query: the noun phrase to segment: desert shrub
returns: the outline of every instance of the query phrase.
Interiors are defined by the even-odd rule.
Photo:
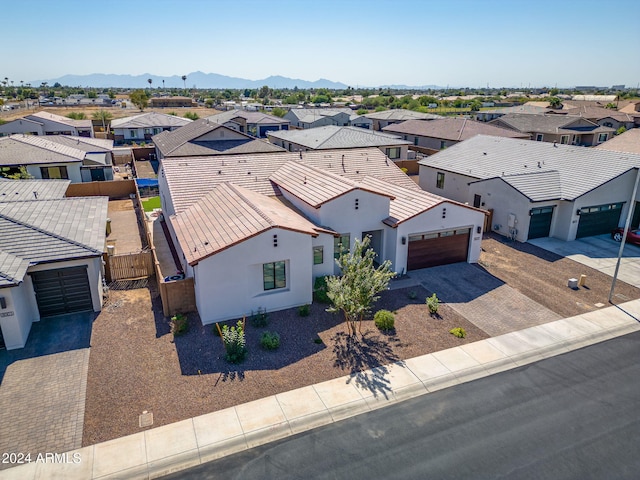
[[[256,327],[266,327],[268,324],[268,314],[265,308],[259,308],[254,314],[253,310],[250,318],[251,324]]]
[[[323,277],[316,277],[314,282],[313,297],[314,301],[327,304],[331,302],[327,294],[327,282],[326,277],[322,276]]]
[[[417,297],[417,292],[412,290],[408,294],[408,298],[412,300],[415,300]]]
[[[439,307],[440,301],[436,295],[436,293],[433,293],[431,297],[427,297],[425,302],[427,305],[430,313],[433,314],[437,313]]]
[[[458,327],[451,329],[449,333],[459,338],[465,338],[466,334],[466,331],[461,327]]]
[[[275,332],[266,331],[262,334],[260,342],[262,347],[267,350],[274,350],[280,347],[280,338],[279,334]]]
[[[222,337],[226,352],[226,360],[231,363],[241,363],[247,355],[245,334],[243,328],[242,321],[238,321],[237,325],[230,327],[227,325],[222,326]]]
[[[186,316],[182,314],[178,313],[172,317],[170,322],[171,326],[171,333],[175,336],[179,336],[187,332],[188,328],[188,321]]]
[[[198,120],[199,118],[198,114],[194,112],[187,112],[182,116],[185,118],[193,120]]]
[[[322,344],[323,342],[321,338],[319,337],[317,337],[313,339],[314,343],[318,344]]]
[[[375,313],[374,318],[374,322],[377,328],[381,330],[392,330],[394,327],[394,323],[395,321],[393,313],[387,310],[380,310]]]
[[[310,305],[306,304],[307,305],[303,305],[298,308],[298,312],[299,316],[304,317],[309,316],[310,312]]]

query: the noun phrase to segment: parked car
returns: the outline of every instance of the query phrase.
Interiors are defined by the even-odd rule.
[[[639,228],[634,230],[628,230],[627,235],[626,242],[638,245],[640,245],[640,232]],[[618,242],[622,241],[624,230],[624,228],[618,228],[613,230],[611,235],[614,240]]]

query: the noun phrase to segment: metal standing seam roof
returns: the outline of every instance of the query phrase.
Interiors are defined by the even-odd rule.
[[[48,180],[32,179],[17,180],[5,179],[0,179],[0,202],[23,201],[39,199],[38,200],[60,199],[65,197],[67,189],[71,182],[70,180],[60,180],[52,179]]]
[[[432,120],[446,118],[436,114],[424,113],[410,110],[400,109],[392,109],[378,112],[366,113],[362,116],[372,119],[397,121],[416,120]]]
[[[223,125],[205,119],[201,119],[170,132],[166,131],[152,137],[152,141],[164,157],[187,156],[204,156],[208,155],[279,152],[284,150],[267,142],[233,130]],[[223,129],[237,135],[244,137],[244,139],[232,139],[209,141],[197,140],[216,129]]]
[[[427,137],[455,141],[462,141],[479,134],[516,138],[530,138],[530,134],[517,132],[485,123],[463,118],[444,118],[427,122],[419,120],[410,120],[397,124],[392,124],[383,128],[383,131]]]
[[[256,112],[241,110],[230,110],[206,117],[208,119],[219,124],[223,124],[239,117],[245,119],[247,124],[258,124],[271,125],[275,124],[282,125],[288,125],[291,121],[275,116],[260,112]]]
[[[43,119],[63,124],[77,128],[92,128],[92,122],[90,119],[78,120],[73,119],[63,116],[44,111],[41,111],[25,116],[25,118],[37,121]]]
[[[215,188],[188,209],[172,217],[172,222],[188,263],[192,265],[203,259],[272,228],[280,228],[317,236],[320,229],[308,220],[274,199],[230,183],[222,183]]]
[[[585,147],[555,144],[542,142],[479,135],[419,161],[420,165],[456,173],[480,180],[500,177],[516,188],[523,188],[523,194],[539,200],[554,199],[574,200],[631,169],[640,167],[640,154],[625,153]],[[528,177],[516,177],[527,173]],[[550,180],[554,182],[552,188],[549,184]],[[560,191],[558,196],[557,187],[558,183]]]
[[[382,192],[345,177],[299,162],[289,161],[271,175],[270,180],[276,184],[279,188],[292,194],[314,208],[319,208],[325,203],[352,191],[361,190],[376,194],[393,198],[393,196]]]
[[[616,131],[608,127],[602,127],[595,123],[583,117],[570,115],[552,114],[507,114],[487,123],[494,126],[504,124],[520,132],[560,134],[563,133],[571,134],[582,133],[610,133]],[[587,122],[588,127],[573,127],[570,125],[578,121],[583,122]]]
[[[280,195],[279,187],[268,179],[273,173],[286,163],[291,161],[304,163],[350,179],[357,182],[370,175],[415,190],[420,190],[419,186],[403,172],[394,162],[389,160],[377,147],[327,151],[289,152],[250,155],[177,158],[166,158],[162,160],[162,170],[161,175],[165,176],[176,212],[183,211],[203,197],[219,184],[226,182],[241,186],[264,195],[273,196]]]
[[[284,130],[268,132],[267,136],[301,145],[310,149],[328,149],[372,147],[410,145],[411,143],[395,135],[351,126],[339,126],[330,125],[311,129],[297,130]]]
[[[164,127],[181,127],[193,122],[191,119],[183,118],[174,115],[170,115],[156,112],[150,112],[137,115],[111,120],[111,128],[125,129],[128,128],[141,128]]]
[[[30,135],[18,134],[0,138],[0,165],[21,165],[51,163],[59,163],[82,162],[86,155],[85,151],[48,140],[47,137]]]

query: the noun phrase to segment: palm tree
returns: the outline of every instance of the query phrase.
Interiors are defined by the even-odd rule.
[[[163,78],[162,82],[163,86],[163,92],[165,88],[165,81]]]
[[[147,80],[150,86],[149,88],[151,88],[152,83],[152,79],[150,78],[147,79]]]
[[[106,125],[112,118],[112,116],[110,112],[101,109],[93,113],[92,118],[95,120],[99,120],[102,122],[103,130],[106,134]]]
[[[181,77],[184,83],[184,88],[186,91],[186,81],[187,77],[188,76],[184,75]]]

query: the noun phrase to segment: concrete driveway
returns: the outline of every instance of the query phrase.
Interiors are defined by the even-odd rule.
[[[31,453],[34,460],[39,453],[60,453],[82,447],[82,440],[91,327],[95,314],[90,312],[65,315],[43,319],[33,325],[25,348],[11,351],[0,350],[0,452],[15,453]],[[14,465],[0,464],[0,470]]]
[[[490,335],[495,336],[558,320],[561,316],[534,301],[485,271],[480,266],[464,263],[457,263],[408,272],[409,276],[431,292],[435,292],[439,298],[460,314]]]
[[[619,251],[620,244],[612,239],[609,234],[583,238],[568,242],[549,237],[530,240],[529,243],[563,256],[602,272],[613,277]],[[618,274],[618,279],[636,287],[640,287],[640,247],[626,243]]]

